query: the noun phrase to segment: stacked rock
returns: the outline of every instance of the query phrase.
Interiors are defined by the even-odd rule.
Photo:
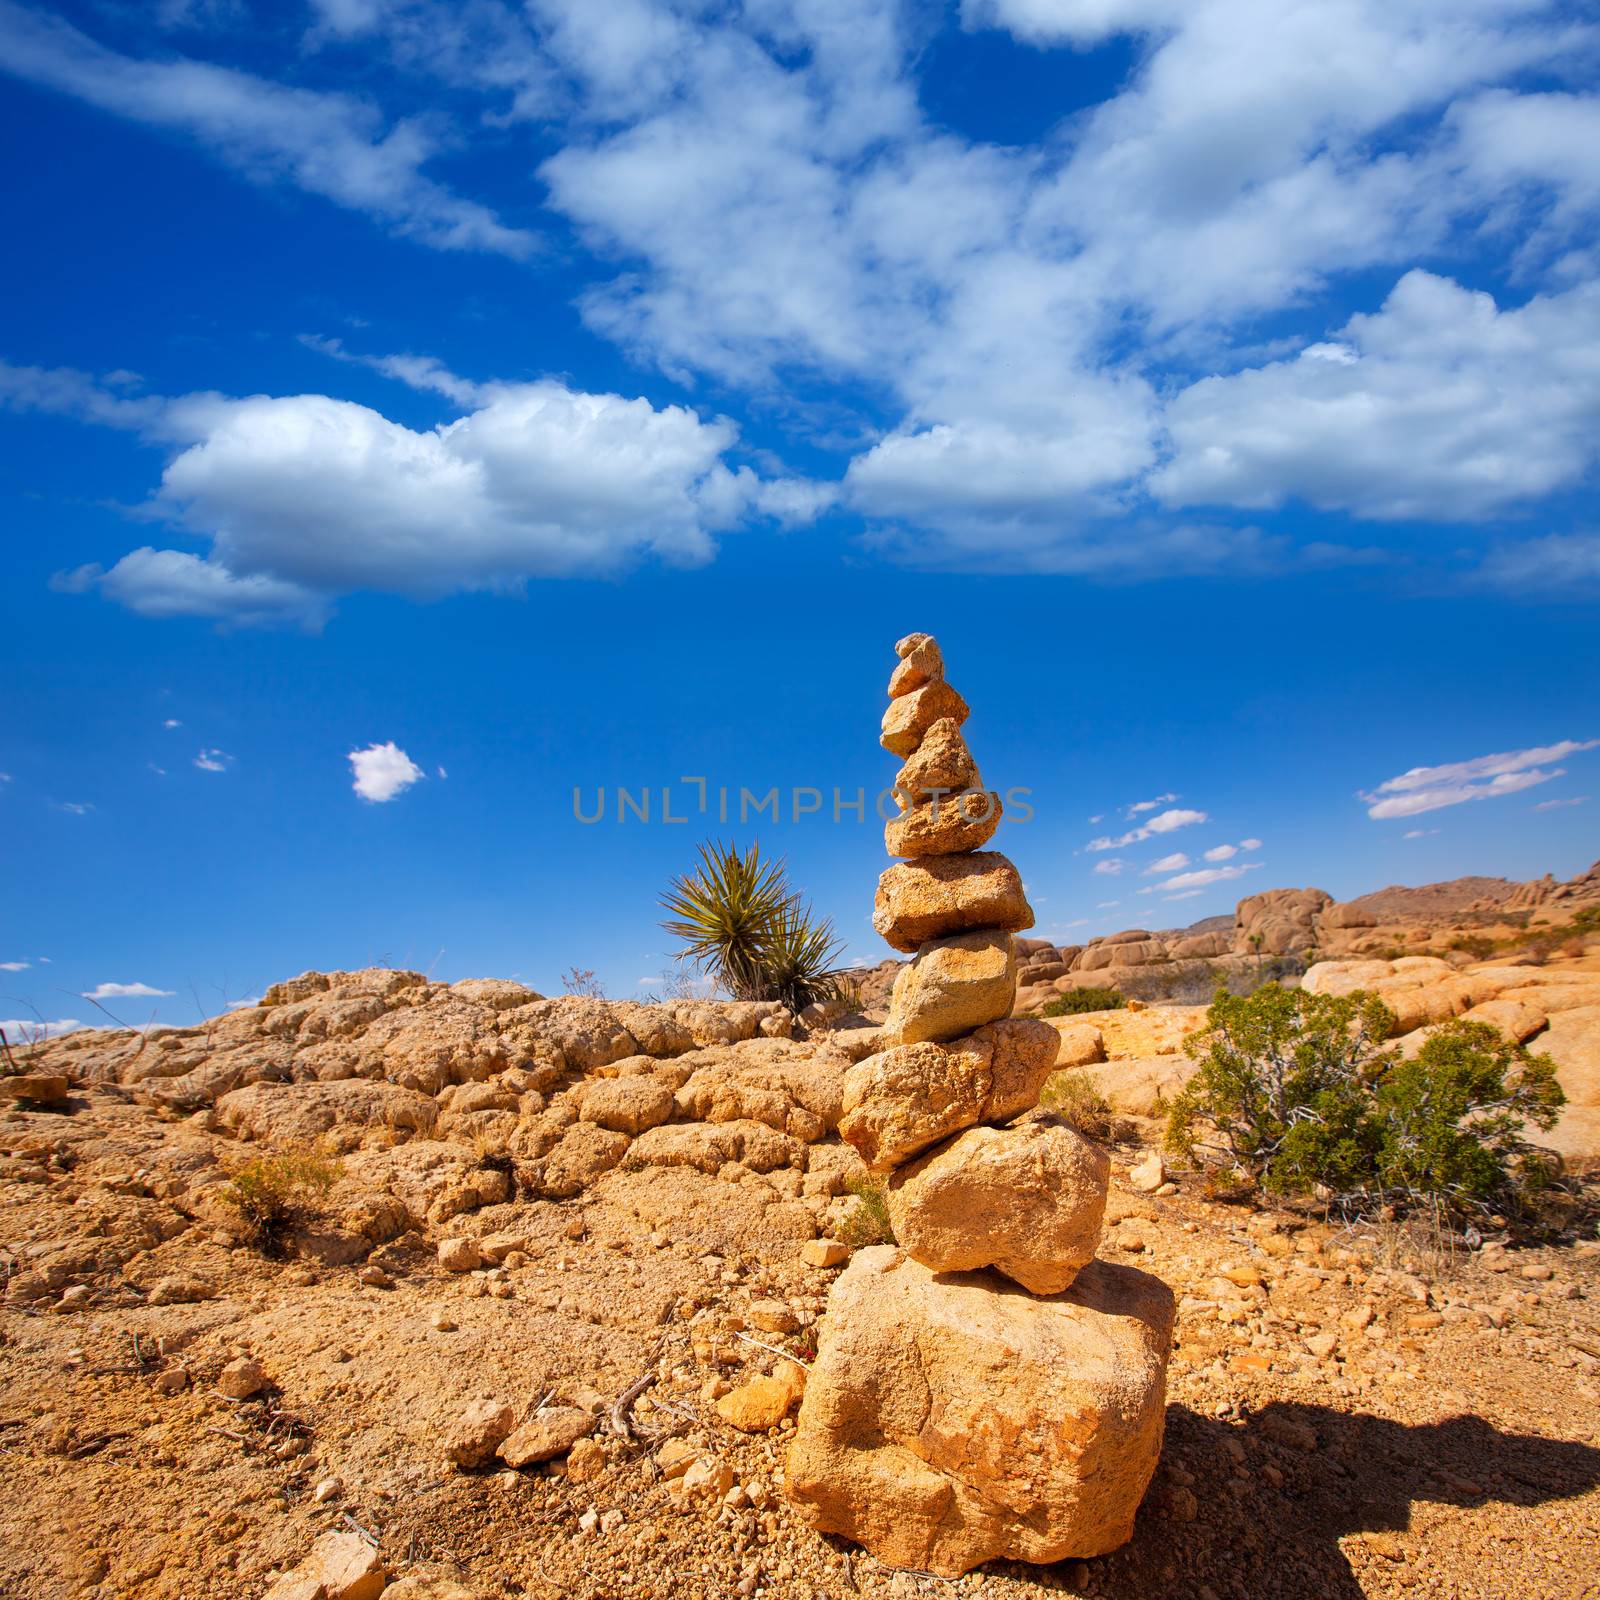
[[[954,1576],[997,1556],[1045,1563],[1100,1554],[1125,1541],[1159,1455],[1174,1305],[1170,1290],[1148,1274],[1096,1261],[1110,1171],[1105,1153],[1070,1127],[1036,1110],[1060,1040],[1048,1023],[1009,1018],[1017,983],[1013,935],[1034,922],[1018,871],[1003,854],[984,850],[1003,813],[998,796],[985,790],[961,730],[969,708],[945,679],[939,646],[928,634],[900,640],[881,742],[903,760],[885,846],[901,859],[880,877],[873,924],[894,948],[915,955],[896,981],[880,1050],[847,1073],[840,1132],[884,1185],[897,1245],[859,1250],[834,1287],[788,1463],[787,1491],[815,1527],[858,1540],[885,1562]]]

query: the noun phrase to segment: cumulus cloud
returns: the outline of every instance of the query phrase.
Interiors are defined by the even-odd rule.
[[[1247,838],[1235,844],[1225,843],[1211,848],[1203,852],[1203,858],[1208,862],[1216,863],[1230,860],[1239,853],[1255,851],[1261,847],[1261,840],[1253,838]]]
[[[1533,299],[1520,309],[1499,311],[1492,297],[1419,269],[1403,276],[1377,315],[1356,315],[1330,343],[1310,344],[1292,359],[1201,381],[1176,396],[1165,413],[1174,455],[1150,480],[1155,493],[1170,504],[1218,503],[1253,509],[1275,507],[1290,499],[1379,519],[1480,519],[1578,482],[1598,458],[1594,418],[1600,407],[1600,366],[1592,357],[1600,339],[1600,282]]]
[[[1179,798],[1177,794],[1168,792],[1148,800],[1133,803],[1127,807],[1127,815],[1131,817],[1154,810],[1175,801]]]
[[[164,720],[162,725],[165,730],[174,730],[183,726],[180,719],[170,718]]]
[[[1562,775],[1564,770],[1550,764],[1600,746],[1600,738],[1582,741],[1564,740],[1552,745],[1484,756],[1461,762],[1415,768],[1379,784],[1372,792],[1361,794],[1373,819],[1411,816],[1471,801],[1497,798],[1536,786]]]
[[[206,554],[142,547],[106,570],[90,565],[57,576],[56,587],[74,592],[94,588],[143,615],[209,617],[239,624],[322,623],[332,596],[363,588],[427,598],[464,590],[513,590],[530,579],[615,573],[644,556],[682,567],[703,564],[715,554],[715,535],[762,515],[791,526],[825,509],[831,490],[795,479],[762,480],[750,467],[724,461],[738,434],[726,418],[704,419],[686,407],[579,391],[545,379],[534,383],[473,385],[476,404],[466,415],[428,430],[414,430],[364,405],[315,394],[235,399],[212,395],[182,396],[130,425],[178,447],[163,474],[153,507],[212,544]],[[67,412],[92,417],[72,384],[55,397]]]
[[[1176,871],[1189,865],[1190,858],[1184,852],[1174,852],[1151,863],[1143,869],[1144,875],[1149,875]]]
[[[234,761],[234,757],[226,752],[215,748],[204,748],[194,757],[193,765],[200,770],[212,773],[224,773]]]
[[[1206,868],[1179,874],[1156,886],[1163,891],[1199,890],[1214,884],[1234,880],[1259,867],[1259,862],[1220,867]]]
[[[84,993],[83,998],[96,1001],[119,998],[158,997],[169,997],[175,992],[162,990],[140,982],[127,983],[111,982],[102,982],[92,990]]]
[[[349,752],[348,757],[353,773],[352,789],[364,800],[381,803],[392,800],[427,775],[394,742],[389,741]]]
[[[11,961],[0,963],[0,970],[14,973],[29,970],[33,964],[28,961]]]
[[[1209,820],[1206,813],[1192,809],[1172,808],[1154,815],[1145,823],[1115,838],[1105,836],[1091,840],[1085,848],[1091,852],[1122,848],[1177,829]]]
[[[1096,863],[1092,870],[1096,875],[1113,876],[1120,875],[1126,868],[1129,863],[1119,858],[1107,858]]]
[[[67,22],[0,0],[0,69],[123,118],[191,136],[210,155],[259,182],[285,183],[376,219],[399,234],[440,249],[488,251],[523,259],[532,253],[536,242],[528,231],[504,225],[489,208],[459,196],[423,172],[423,165],[440,151],[437,125],[416,118],[389,123],[373,103],[349,94],[289,87],[246,73],[180,57],[139,59],[109,50]]]

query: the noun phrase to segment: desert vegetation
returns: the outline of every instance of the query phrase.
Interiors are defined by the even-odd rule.
[[[817,917],[787,883],[783,861],[764,861],[755,842],[743,852],[728,844],[701,844],[698,868],[675,879],[661,902],[671,915],[662,926],[682,942],[684,958],[714,979],[720,990],[736,1000],[777,1001],[798,1012],[814,1002],[840,998],[845,986],[836,964],[842,945],[828,919]]]
[[[1503,1212],[1525,1214],[1554,1176],[1555,1162],[1526,1136],[1552,1126],[1565,1100],[1552,1063],[1479,1021],[1450,1020],[1437,1027],[1410,1058],[1386,1046],[1395,1018],[1379,997],[1360,992],[1340,997],[1268,985],[1245,998],[1219,993],[1186,1050],[1199,1067],[1171,1107],[1166,1130],[1169,1148],[1188,1157],[1211,1158],[1271,1194],[1310,1194],[1351,1207],[1427,1208],[1461,1220]]]

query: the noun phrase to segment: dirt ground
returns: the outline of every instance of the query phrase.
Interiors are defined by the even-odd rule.
[[[0,1594],[11,1600],[227,1600],[260,1596],[328,1530],[361,1530],[411,1596],[892,1596],[1055,1592],[1117,1597],[1592,1596],[1600,1593],[1600,1246],[1435,1257],[1398,1237],[1217,1203],[1190,1192],[1134,1194],[1125,1172],[1144,1152],[1120,1146],[1103,1255],[1160,1274],[1181,1296],[1163,1459],[1128,1546],[1106,1557],[1043,1569],[999,1563],[954,1581],[895,1571],[801,1524],[780,1493],[788,1421],[769,1434],[736,1433],[713,1410],[715,1392],[811,1348],[835,1270],[805,1266],[793,1241],[708,1251],[708,1210],[738,1185],[680,1171],[614,1172],[573,1200],[493,1204],[458,1223],[501,1260],[464,1274],[443,1271],[432,1242],[411,1231],[348,1267],[269,1259],[185,1211],[183,1169],[210,1138],[113,1085],[78,1090],[65,1114],[17,1109],[0,1120],[0,1249],[11,1279],[49,1262],[50,1298],[8,1301],[0,1317],[0,1441],[7,1493],[0,1514]],[[584,1466],[462,1472],[445,1460],[445,1440],[471,1401],[487,1397],[524,1409],[553,1396],[600,1417]],[[672,1438],[733,1473],[727,1493],[696,1501],[662,1474]],[[224,1364],[243,1354],[261,1363],[270,1387],[242,1402],[215,1387]],[[611,1432],[610,1405],[647,1373],[626,1438]],[[775,1300],[799,1331],[768,1331]]]

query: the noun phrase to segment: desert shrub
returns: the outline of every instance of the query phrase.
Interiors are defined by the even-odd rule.
[[[685,943],[683,957],[711,975],[736,1000],[778,1000],[796,1012],[812,1002],[837,998],[842,990],[834,962],[843,947],[829,919],[816,917],[787,886],[782,862],[763,862],[756,844],[742,854],[731,846],[701,844],[699,870],[674,879],[661,903],[673,916],[661,925]]]
[[[340,1177],[339,1164],[314,1150],[294,1149],[256,1156],[233,1170],[219,1190],[222,1201],[237,1212],[252,1242],[270,1253],[276,1252],[288,1230],[316,1213],[317,1203]]]
[[[565,994],[600,999],[605,999],[604,987],[593,969],[580,969],[574,965],[562,976],[562,986]]]
[[[1468,954],[1476,960],[1486,960],[1498,947],[1496,940],[1480,934],[1462,934],[1449,941],[1448,949]]]
[[[849,1178],[847,1186],[857,1201],[839,1230],[840,1241],[853,1248],[896,1242],[888,1210],[886,1189],[883,1180],[869,1176]]]
[[[1108,1138],[1113,1130],[1112,1107],[1101,1091],[1092,1073],[1082,1068],[1058,1070],[1048,1078],[1042,1088],[1039,1102],[1042,1107],[1056,1114],[1085,1136],[1102,1140]]]
[[[1271,1193],[1315,1192],[1358,1205],[1426,1205],[1458,1217],[1488,1209],[1518,1209],[1552,1174],[1551,1160],[1522,1137],[1526,1126],[1551,1127],[1564,1099],[1551,1064],[1483,1024],[1457,1020],[1439,1025],[1409,1062],[1382,1048],[1394,1018],[1376,997],[1360,993],[1345,997],[1314,995],[1269,985],[1244,1000],[1220,993],[1208,1012],[1208,1026],[1185,1044],[1198,1070],[1169,1110],[1168,1146],[1194,1156],[1207,1129],[1219,1139],[1235,1172]]]
[[[1534,1056],[1484,1023],[1456,1020],[1432,1032],[1411,1061],[1395,1061],[1374,1089],[1383,1134],[1378,1161],[1379,1186],[1385,1191],[1425,1197],[1445,1196],[1459,1203],[1491,1203],[1544,1184],[1550,1173],[1548,1162],[1522,1136],[1527,1124],[1547,1130],[1555,1121],[1565,1100],[1549,1056]]]
[[[1070,989],[1044,1005],[1040,1012],[1042,1017],[1055,1017],[1126,1008],[1126,997],[1115,989],[1086,986]]]

